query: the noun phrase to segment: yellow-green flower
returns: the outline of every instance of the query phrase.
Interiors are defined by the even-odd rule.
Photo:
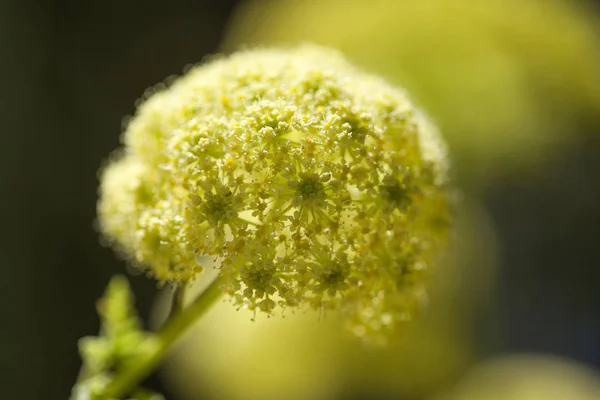
[[[225,283],[223,288],[237,306],[272,313],[275,309],[308,305],[318,310],[341,309],[348,313],[351,329],[360,336],[394,329],[398,323],[410,319],[423,303],[425,278],[442,245],[448,226],[448,192],[446,151],[434,128],[419,114],[402,91],[349,65],[337,51],[304,45],[296,49],[247,51],[195,68],[168,88],[151,96],[139,108],[124,135],[125,153],[103,171],[98,216],[103,233],[134,262],[161,281],[190,281],[201,269],[197,261],[200,256],[209,256],[219,261],[219,269]]]
[[[495,173],[526,167],[540,168],[556,151],[577,140],[580,129],[596,132],[600,122],[600,26],[597,10],[585,1],[555,0],[299,0],[247,0],[239,3],[228,26],[223,48],[227,50],[249,45],[290,45],[306,40],[340,49],[355,62],[405,87],[440,128],[453,151],[455,166],[461,178],[477,184],[488,184]]]

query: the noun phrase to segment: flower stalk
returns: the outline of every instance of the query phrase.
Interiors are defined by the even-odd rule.
[[[221,278],[217,277],[195,300],[186,307],[172,314],[158,334],[158,339],[157,346],[138,363],[132,365],[121,373],[117,375],[111,383],[106,387],[105,398],[110,399],[118,399],[128,394],[140,384],[156,367],[164,358],[177,340],[182,337],[195,322],[201,318],[222,295],[222,291],[221,287],[223,283]],[[176,296],[175,301],[180,296]]]

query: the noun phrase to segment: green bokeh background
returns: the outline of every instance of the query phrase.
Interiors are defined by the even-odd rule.
[[[5,399],[66,399],[80,365],[76,345],[77,338],[97,332],[99,324],[94,307],[111,275],[127,270],[126,264],[100,245],[94,224],[98,166],[118,144],[123,117],[134,112],[134,102],[147,87],[223,48],[230,49],[240,42],[231,35],[240,27],[229,18],[241,1],[146,1],[0,0],[0,122],[0,227],[0,390]],[[593,40],[579,48],[549,41],[540,51],[528,51],[526,36],[521,32],[510,38],[530,67],[521,81],[526,89],[510,81],[506,94],[535,110],[535,120],[560,121],[560,130],[552,125],[553,139],[535,139],[546,130],[517,124],[523,131],[523,137],[492,124],[481,132],[474,130],[462,138],[458,128],[452,132],[457,177],[467,197],[483,204],[498,238],[497,278],[490,307],[479,311],[472,322],[473,343],[481,360],[505,352],[545,352],[572,358],[592,368],[600,368],[600,307],[598,247],[600,238],[600,126],[594,100],[599,96]],[[396,69],[392,63],[366,65],[376,54],[390,55],[399,41],[369,41],[380,27],[372,16],[366,27],[349,24],[344,29],[363,33],[361,39],[370,51],[349,55],[367,68],[389,75]],[[130,273],[141,315],[148,321],[157,289],[154,282]],[[589,2],[583,18],[576,26],[585,31],[599,29],[587,19],[597,19],[598,2]],[[522,30],[548,22],[548,14],[527,12],[519,21]],[[146,384],[166,394],[168,400],[178,398],[163,378],[154,375]],[[441,105],[454,100],[434,97],[429,113],[438,118],[447,110]],[[290,12],[280,23],[283,27],[296,25],[302,15]],[[489,146],[484,137],[490,131],[506,136]],[[383,6],[377,13],[390,20],[398,10]],[[496,59],[470,67],[476,71],[500,64]],[[257,29],[265,29],[263,13],[250,20]],[[444,81],[422,81],[432,94]],[[559,71],[545,80],[535,76],[540,71]],[[367,394],[343,393],[341,398],[369,398]],[[483,95],[492,88],[480,74]],[[357,47],[346,41],[341,46],[348,54]],[[424,73],[429,65],[425,60],[414,70]],[[539,34],[551,33],[557,26],[549,24]],[[187,380],[203,379],[181,370]],[[492,14],[510,22],[512,14]],[[540,81],[553,83],[549,87],[533,84]],[[515,3],[514,13],[526,7]],[[581,3],[574,0],[565,3],[571,7]],[[424,46],[423,54],[437,50]],[[366,19],[375,8],[363,12]],[[426,105],[425,91],[419,103]]]

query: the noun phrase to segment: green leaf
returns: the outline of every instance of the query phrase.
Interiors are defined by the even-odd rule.
[[[112,374],[104,373],[100,373],[93,377],[77,383],[73,389],[70,400],[117,400],[107,398],[104,394],[106,388],[113,378]],[[161,394],[142,388],[138,388],[128,400],[164,400],[164,398]]]
[[[91,336],[80,339],[78,345],[83,364],[80,380],[73,389],[72,400],[90,400],[103,398],[102,393],[106,386],[111,380],[112,375],[136,363],[141,362],[148,354],[152,354],[158,343],[156,335],[142,330],[142,325],[134,306],[134,298],[126,278],[122,276],[115,276],[110,282],[103,297],[98,302],[97,307],[101,322],[100,334],[96,337]],[[135,400],[161,400],[161,396],[145,390],[140,390],[136,394]]]

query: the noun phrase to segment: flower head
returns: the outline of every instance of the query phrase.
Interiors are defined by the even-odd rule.
[[[423,119],[402,92],[379,79],[355,69],[337,52],[317,47],[305,46],[289,50],[256,50],[243,52],[198,67],[141,105],[125,133],[125,154],[106,168],[102,177],[99,217],[103,233],[136,263],[160,280],[191,280],[201,270],[196,258],[207,255],[220,260],[220,273],[225,279],[225,290],[239,306],[271,313],[278,307],[297,307],[305,304],[320,310],[341,309],[349,314],[353,331],[360,336],[393,328],[397,323],[411,318],[422,302],[427,272],[444,240],[449,212],[445,149],[434,128]]]

